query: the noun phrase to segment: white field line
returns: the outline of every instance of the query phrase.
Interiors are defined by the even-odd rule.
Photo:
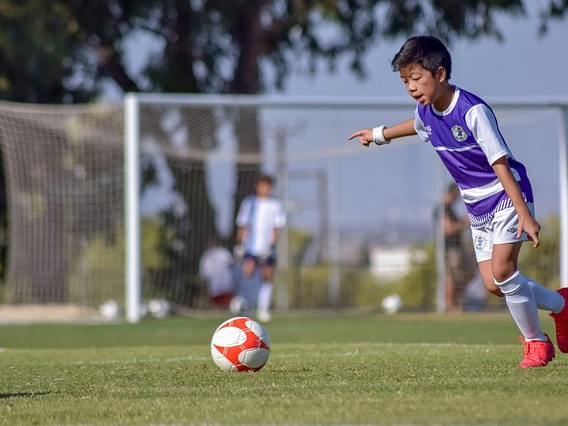
[[[122,359],[106,359],[86,361],[82,360],[65,362],[49,361],[37,362],[27,362],[24,364],[35,365],[76,365],[80,366],[85,365],[121,365],[151,363],[175,363],[187,361],[190,362],[200,362],[212,360],[209,356],[183,356],[181,357],[175,357],[161,358],[157,357]],[[410,343],[406,344],[390,343],[379,344],[382,347],[404,347],[429,348],[433,349],[440,348],[447,348],[451,347],[469,349],[474,351],[481,350],[488,353],[492,347],[513,346],[511,345],[477,344],[445,343]],[[270,356],[273,359],[299,358],[300,354],[287,353],[283,355],[273,351]],[[337,352],[332,356],[355,357],[359,356],[359,348],[345,352]],[[316,357],[320,357],[331,356],[326,352],[313,352],[311,356]],[[369,351],[365,350],[365,356],[375,353],[380,353],[380,351]],[[9,352],[9,349],[0,348],[0,352]]]

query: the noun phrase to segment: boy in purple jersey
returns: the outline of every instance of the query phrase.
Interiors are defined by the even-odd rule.
[[[356,131],[348,139],[358,138],[360,143],[367,147],[373,142],[379,145],[388,144],[393,139],[417,134],[423,141],[431,143],[458,186],[469,216],[476,256],[481,275],[488,290],[505,299],[510,312],[522,335],[524,357],[519,366],[523,368],[545,366],[555,357],[555,346],[540,327],[538,308],[548,310],[555,321],[557,345],[562,352],[568,353],[568,288],[562,288],[557,291],[550,290],[520,273],[518,267],[518,258],[523,241],[531,240],[535,248],[539,246],[540,225],[534,218],[533,193],[525,167],[515,159],[501,134],[493,111],[482,99],[449,83],[452,65],[450,53],[440,40],[432,36],[416,36],[407,40],[392,60],[392,70],[398,72],[408,92],[417,102],[414,118],[389,127],[384,126]]]

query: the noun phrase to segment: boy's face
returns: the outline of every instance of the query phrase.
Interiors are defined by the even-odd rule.
[[[443,93],[442,89],[443,85],[446,81],[445,77],[446,73],[444,68],[440,67],[435,75],[421,66],[417,64],[411,64],[399,70],[400,77],[405,85],[408,92],[416,101],[423,105],[435,104],[439,100]]]
[[[265,181],[259,181],[256,185],[256,194],[261,197],[266,197],[270,196],[272,189],[272,188],[271,184]]]

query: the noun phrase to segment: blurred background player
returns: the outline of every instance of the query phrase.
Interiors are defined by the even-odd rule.
[[[468,283],[474,274],[472,274],[473,267],[468,260],[467,246],[464,243],[464,230],[469,229],[469,219],[465,214],[460,217],[456,211],[455,205],[458,200],[461,200],[458,186],[454,182],[448,186],[444,195],[443,206],[443,227],[445,247],[445,291],[446,311],[450,312],[463,310],[463,293]]]
[[[234,261],[232,253],[225,247],[213,241],[200,257],[199,272],[200,279],[205,282],[208,296],[211,307],[223,309],[227,308],[235,292],[234,265]]]
[[[243,199],[236,218],[237,229],[236,243],[242,247],[243,254],[242,273],[244,279],[241,285],[247,285],[247,280],[253,277],[255,270],[259,267],[261,282],[256,297],[256,308],[257,319],[264,322],[269,321],[271,317],[270,310],[271,306],[273,279],[276,262],[276,245],[280,231],[285,225],[286,221],[284,209],[280,201],[272,197],[273,181],[272,176],[264,175],[259,177],[255,189],[255,194]]]

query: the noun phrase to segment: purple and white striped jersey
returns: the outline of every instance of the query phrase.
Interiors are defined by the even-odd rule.
[[[491,165],[499,158],[506,156],[513,175],[518,183],[526,203],[533,203],[533,193],[525,166],[515,159],[501,134],[493,111],[482,99],[471,93],[456,87],[450,106],[443,112],[438,111],[431,105],[424,106],[417,103],[414,126],[421,139],[431,143],[460,189],[461,196],[466,206],[471,225],[477,227],[486,225],[497,211],[513,206]]]

